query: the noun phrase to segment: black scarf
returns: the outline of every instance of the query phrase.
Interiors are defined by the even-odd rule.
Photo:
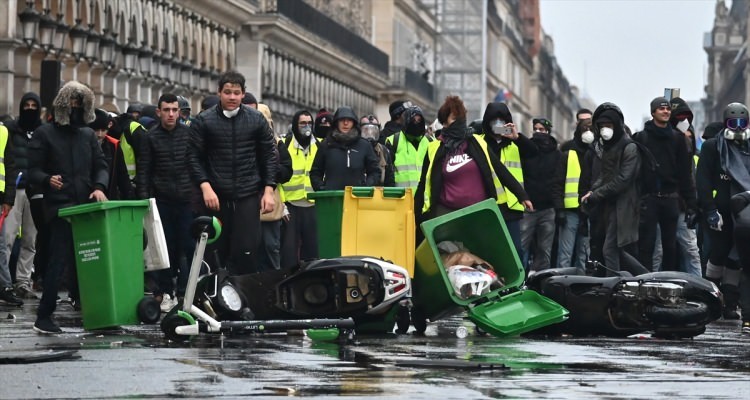
[[[466,121],[462,119],[457,119],[449,126],[443,128],[441,137],[446,149],[450,152],[458,148],[459,145],[464,142],[469,135],[469,131],[466,125]]]

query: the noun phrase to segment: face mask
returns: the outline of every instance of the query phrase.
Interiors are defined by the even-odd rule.
[[[312,128],[308,125],[306,125],[301,127],[300,127],[299,131],[302,136],[307,137],[311,136],[312,132]]]
[[[314,133],[317,138],[324,139],[329,135],[332,130],[330,126],[322,126],[322,125],[317,127]]]
[[[79,107],[72,107],[69,115],[70,119],[70,124],[79,126],[85,124],[84,121],[83,115],[84,111],[83,108]]]
[[[594,142],[595,136],[593,132],[589,130],[586,131],[581,134],[581,138],[582,142],[586,144],[590,144]]]
[[[614,132],[612,128],[606,127],[604,127],[600,129],[600,134],[603,140],[607,141],[613,138]]]
[[[222,110],[224,115],[228,118],[232,118],[236,116],[238,113],[241,107],[238,107],[232,111]]]
[[[425,130],[425,126],[423,122],[419,122],[415,123],[409,123],[405,129],[405,133],[414,137],[418,137],[424,135]]]
[[[372,142],[378,141],[380,132],[378,126],[371,124],[364,124],[361,129],[361,134],[362,138],[366,139]]]
[[[25,125],[34,125],[35,120],[39,120],[40,112],[39,110],[30,109],[20,110],[19,118],[19,122],[22,126]]]
[[[677,123],[675,127],[680,131],[683,133],[686,133],[689,128],[690,124],[687,119],[683,119]]]

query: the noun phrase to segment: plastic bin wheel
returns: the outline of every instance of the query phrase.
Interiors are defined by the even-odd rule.
[[[154,298],[149,296],[146,296],[141,299],[138,304],[137,309],[137,315],[140,321],[147,324],[154,324],[158,322],[161,315],[160,303]]]
[[[398,334],[405,334],[407,333],[411,323],[411,320],[409,307],[401,305],[398,311],[396,318],[396,323],[397,327],[396,332]]]
[[[190,325],[190,321],[180,315],[176,313],[169,313],[161,320],[161,329],[165,335],[166,339],[176,342],[184,342],[189,340],[191,336],[184,335],[180,335],[176,333],[176,327]]]

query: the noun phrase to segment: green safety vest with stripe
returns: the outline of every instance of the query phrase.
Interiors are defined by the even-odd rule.
[[[576,150],[570,150],[568,153],[568,157],[565,181],[564,194],[564,208],[569,209],[578,208],[579,205],[578,194],[579,183],[581,172],[580,164]]]
[[[426,178],[424,196],[423,213],[427,213],[431,206],[431,178],[435,155],[442,142],[438,141],[434,141],[429,144],[427,152],[428,155],[429,165]],[[481,136],[477,135],[473,135],[474,137],[480,145],[485,156],[490,169],[495,189],[497,204],[500,205],[508,202],[507,195],[508,194],[502,185],[492,166],[487,148],[487,144]]]
[[[524,183],[522,165],[519,150],[515,143],[511,143],[511,144],[501,149],[499,154],[501,162],[503,163],[514,178],[523,186]],[[506,190],[507,201],[509,209],[523,212],[526,210],[524,206],[513,193],[508,190]]]
[[[415,194],[420,179],[424,160],[431,142],[429,139],[423,136],[420,141],[417,149],[404,137],[396,137],[403,134],[402,130],[387,138],[385,142],[393,148],[395,141],[396,147],[394,157],[394,171],[395,183],[397,187],[410,187]],[[402,141],[406,141],[406,143],[398,143]]]
[[[120,146],[123,153],[127,171],[129,176],[132,181],[136,174],[136,161],[135,154],[134,150],[132,146],[127,140],[126,135],[122,134],[120,138]],[[132,136],[139,127],[143,127],[139,123],[135,121],[131,121],[129,127]]]
[[[5,151],[9,136],[8,130],[5,126],[0,124],[0,192],[5,192],[6,186],[6,179],[5,156]]]
[[[312,187],[309,174],[317,151],[317,141],[311,140],[308,152],[301,151],[292,144],[296,142],[293,138],[287,145],[292,161],[293,175],[289,181],[281,185],[281,194],[283,201],[290,201],[307,200],[307,194],[314,191]]]

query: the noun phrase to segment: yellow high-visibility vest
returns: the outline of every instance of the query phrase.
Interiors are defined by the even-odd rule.
[[[415,193],[418,186],[424,160],[431,142],[428,138],[423,136],[419,143],[418,148],[414,148],[401,131],[390,136],[386,139],[386,143],[393,147],[394,143],[398,143],[394,155],[394,176],[396,187],[408,187],[412,188],[412,193]]]
[[[564,192],[564,208],[568,209],[577,208],[579,207],[578,192],[581,170],[579,160],[576,151],[570,150],[568,153],[568,158]]]
[[[424,196],[423,213],[426,213],[431,208],[431,180],[432,170],[434,166],[434,158],[437,151],[441,144],[439,141],[434,141],[429,144],[427,153],[428,155],[429,165],[426,178]],[[502,204],[507,203],[507,197],[506,192],[501,184],[499,179],[495,172],[490,160],[486,142],[484,140],[481,136],[474,135],[475,138],[480,145],[485,156],[490,169],[495,188],[497,204]]]
[[[289,181],[281,185],[281,196],[284,201],[288,201],[307,200],[307,194],[314,191],[312,187],[309,174],[317,151],[317,141],[311,140],[307,154],[294,146],[296,140],[292,138],[287,147],[292,159],[293,175]]]
[[[515,143],[511,143],[510,145],[501,149],[499,154],[501,162],[503,163],[511,174],[521,185],[523,187],[524,182],[523,175],[522,164],[519,150]],[[509,209],[523,212],[525,209],[524,205],[520,202],[514,194],[508,190],[506,190],[507,201]]]
[[[0,124],[0,192],[5,192],[6,186],[6,179],[5,156],[5,151],[9,136],[9,133],[7,129],[4,125]]]

